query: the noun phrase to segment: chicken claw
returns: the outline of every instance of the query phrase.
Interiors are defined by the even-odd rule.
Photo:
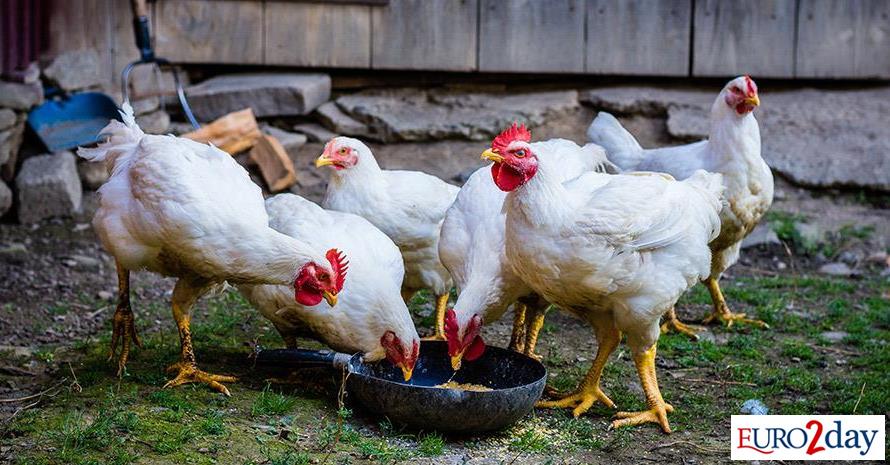
[[[117,376],[121,377],[125,369],[129,354],[131,342],[142,349],[142,344],[137,334],[134,323],[134,316],[127,303],[126,307],[119,305],[113,317],[113,330],[108,359],[110,362],[115,356],[119,344],[121,348],[118,359],[118,367]]]
[[[714,311],[703,320],[703,323],[707,324],[713,321],[718,320],[724,323],[727,328],[731,327],[735,322],[751,324],[764,329],[769,329],[768,324],[762,321],[753,319],[748,319],[744,313],[732,313],[729,309],[721,290],[717,279],[711,278],[705,279],[705,284],[711,296],[714,307]]]
[[[672,308],[665,317],[665,321],[661,326],[661,333],[664,334],[672,332],[677,332],[685,335],[696,342],[699,338],[697,334],[701,329],[681,322],[677,316],[675,309]]]
[[[662,401],[648,410],[636,412],[617,412],[611,425],[611,428],[615,429],[626,426],[632,426],[647,423],[655,423],[659,424],[665,433],[671,433],[671,429],[667,419],[667,413],[673,412],[673,406]]]
[[[586,388],[579,393],[571,394],[561,399],[553,401],[542,401],[537,403],[535,407],[546,408],[573,408],[573,416],[576,418],[586,412],[594,403],[598,401],[610,408],[616,408],[614,403],[601,389],[597,384],[590,388]]]
[[[163,388],[174,387],[190,383],[201,383],[206,384],[211,388],[227,396],[231,396],[229,390],[221,383],[226,382],[236,382],[237,378],[233,376],[211,374],[198,369],[196,365],[180,361],[166,368],[168,373],[177,373],[176,377],[165,384]]]

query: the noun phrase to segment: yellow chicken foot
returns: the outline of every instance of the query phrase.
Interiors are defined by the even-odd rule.
[[[677,332],[685,335],[695,341],[699,339],[698,335],[696,333],[701,330],[692,326],[682,323],[677,316],[674,308],[672,308],[665,317],[665,321],[661,326],[661,333],[664,334],[672,332]]]
[[[231,395],[228,389],[221,383],[238,381],[236,377],[208,373],[198,369],[191,339],[189,310],[197,299],[199,290],[192,288],[180,280],[174,289],[173,302],[173,315],[179,330],[181,345],[181,359],[167,368],[169,374],[175,374],[175,378],[165,383],[164,388],[173,387],[190,383],[201,383],[206,384],[211,388],[227,396]]]
[[[649,409],[644,411],[636,412],[619,412],[615,414],[615,419],[612,423],[612,428],[650,423],[658,423],[666,434],[671,432],[666,414],[674,410],[672,406],[664,402],[658,386],[655,368],[656,344],[642,353],[634,354],[634,360],[646,398]]]
[[[523,353],[526,355],[539,361],[543,358],[535,353],[536,344],[546,316],[547,308],[539,308],[533,311],[531,318],[527,318],[526,326],[527,326]]]
[[[558,400],[537,402],[536,406],[542,408],[573,408],[573,416],[577,418],[584,413],[598,400],[609,408],[615,408],[614,402],[604,394],[600,387],[600,382],[603,369],[609,357],[620,341],[620,332],[612,326],[604,326],[598,331],[599,347],[596,356],[590,369],[578,389],[572,393]]]
[[[761,328],[768,329],[768,324],[759,320],[746,318],[746,314],[742,313],[732,313],[729,309],[716,278],[710,277],[705,280],[705,284],[711,296],[714,307],[714,311],[703,320],[703,323],[708,324],[716,320],[723,322],[727,327],[731,327],[736,322],[740,323],[751,324]]]
[[[514,305],[514,319],[510,342],[508,347],[509,349],[517,352],[524,353],[526,326],[526,318],[527,306],[517,301]]]
[[[421,340],[446,341],[444,330],[444,322],[449,296],[446,292],[446,294],[440,295],[436,297],[436,303],[435,316],[436,320],[435,325],[435,334],[424,338]]]
[[[129,271],[117,262],[117,269],[119,285],[118,302],[116,310],[113,318],[113,328],[108,360],[111,361],[114,357],[117,350],[117,346],[120,345],[121,349],[118,359],[118,367],[117,376],[121,377],[125,369],[128,358],[131,342],[140,347],[143,347],[135,329],[133,313],[131,309],[129,297]]]

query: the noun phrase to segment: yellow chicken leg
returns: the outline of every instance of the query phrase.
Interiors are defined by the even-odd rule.
[[[129,292],[129,270],[125,269],[120,263],[116,263],[119,285],[118,301],[116,310],[113,319],[113,329],[108,360],[110,361],[114,358],[118,345],[122,346],[118,360],[118,367],[117,376],[121,377],[125,369],[129,354],[131,342],[140,347],[143,347],[135,329],[134,320],[134,316],[130,305]]]
[[[634,360],[646,398],[649,409],[641,412],[616,412],[615,419],[612,423],[613,428],[636,425],[647,423],[658,423],[666,434],[671,432],[666,413],[672,412],[674,407],[664,402],[658,386],[655,368],[656,343],[650,348],[643,352],[634,354]]]
[[[547,310],[547,306],[535,309],[532,313],[531,317],[526,317],[526,333],[523,353],[528,356],[540,361],[543,358],[535,353],[536,344],[546,316]]]
[[[427,340],[442,341],[446,340],[444,330],[444,321],[449,297],[448,293],[436,297],[435,322],[435,334],[424,338],[421,340]]]
[[[238,381],[236,377],[211,374],[198,369],[192,343],[190,329],[190,310],[199,296],[203,293],[204,289],[193,287],[180,278],[175,287],[173,295],[172,310],[179,332],[181,343],[181,359],[167,368],[167,373],[176,374],[175,378],[165,383],[164,388],[177,386],[190,383],[202,383],[227,396],[231,395],[229,391],[222,383]]]
[[[759,320],[746,318],[746,314],[742,313],[732,313],[729,309],[721,290],[717,279],[713,277],[709,277],[704,282],[711,296],[714,307],[714,311],[703,320],[703,323],[707,324],[713,321],[718,320],[724,323],[727,327],[731,327],[735,322],[742,323],[751,324],[765,329],[769,328],[768,324]]]
[[[517,301],[514,305],[514,319],[510,342],[508,348],[511,350],[522,353],[524,352],[526,333],[526,320],[527,306]]]
[[[696,333],[701,330],[699,329],[681,322],[677,316],[673,306],[665,317],[665,321],[661,326],[661,333],[664,334],[671,332],[677,332],[683,334],[696,341],[700,338]]]
[[[619,331],[610,323],[604,323],[597,326],[598,351],[590,369],[582,382],[575,391],[558,400],[552,401],[541,401],[536,404],[537,407],[546,408],[573,408],[573,416],[577,418],[584,413],[598,400],[609,408],[615,408],[614,402],[601,390],[600,382],[603,369],[609,357],[618,345],[621,336]]]

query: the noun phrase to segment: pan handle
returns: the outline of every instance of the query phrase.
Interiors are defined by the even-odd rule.
[[[131,4],[133,12],[133,25],[136,45],[140,52],[141,61],[146,62],[150,62],[154,60],[154,51],[151,42],[148,9],[145,0],[131,0]]]
[[[323,367],[343,368],[348,366],[352,356],[342,353],[326,350],[286,349],[265,349],[255,352],[255,362],[257,366],[288,368],[300,368]]]

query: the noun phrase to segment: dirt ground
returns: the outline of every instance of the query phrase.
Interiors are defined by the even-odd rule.
[[[779,414],[832,413],[890,414],[890,299],[886,255],[890,242],[890,214],[886,197],[861,192],[810,192],[778,179],[777,198],[768,221],[783,242],[749,248],[724,280],[724,289],[733,308],[769,322],[771,329],[707,327],[697,343],[678,335],[664,335],[659,343],[658,374],[665,398],[677,408],[670,418],[674,433],[666,436],[653,425],[609,431],[610,410],[599,406],[577,420],[567,411],[537,410],[509,430],[481,437],[449,437],[430,432],[402,431],[383,418],[373,418],[346,399],[341,407],[338,393],[340,374],[319,370],[305,371],[296,385],[271,384],[250,370],[245,359],[251,344],[282,346],[276,332],[233,291],[203,300],[196,309],[193,328],[198,359],[208,371],[237,374],[242,380],[229,386],[234,396],[226,398],[195,385],[164,391],[164,369],[178,354],[178,337],[167,306],[174,281],[143,272],[133,274],[134,310],[145,347],[134,349],[126,375],[118,381],[106,359],[116,282],[112,260],[102,249],[88,223],[96,204],[95,193],[86,194],[84,211],[74,219],[49,221],[36,226],[0,224],[0,464],[217,463],[290,464],[325,463],[559,464],[592,463],[729,463],[729,421],[746,399],[758,399]],[[549,314],[539,345],[554,389],[572,389],[586,372],[597,347],[589,327],[554,310]],[[479,142],[449,142],[371,145],[384,168],[420,169],[456,183],[462,173],[481,164]],[[627,349],[622,344],[607,366],[603,388],[623,410],[641,409],[645,401]],[[321,151],[320,144],[307,144],[298,155],[298,193],[318,201],[326,180],[310,164]],[[567,137],[580,140],[593,111],[581,109],[536,129],[536,138]],[[639,117],[624,121],[646,144],[669,143],[660,119]],[[697,285],[677,306],[682,319],[696,322],[709,310],[707,291]],[[510,315],[484,328],[488,343],[505,346],[509,338]],[[425,295],[410,303],[421,333],[429,332],[431,304]],[[856,273],[848,278],[818,274],[822,264],[847,261]]]

